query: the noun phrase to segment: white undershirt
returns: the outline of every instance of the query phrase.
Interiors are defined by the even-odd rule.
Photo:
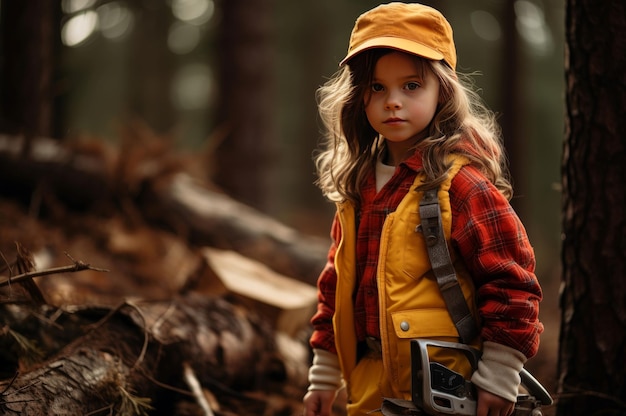
[[[376,161],[376,192],[379,192],[386,183],[390,180],[393,175],[395,171],[396,167],[383,164],[381,160]]]

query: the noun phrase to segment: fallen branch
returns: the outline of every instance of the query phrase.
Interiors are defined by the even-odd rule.
[[[72,265],[63,266],[41,270],[31,271],[12,276],[0,281],[0,287],[6,286],[15,283],[19,283],[36,277],[61,273],[70,272],[77,272],[85,270],[91,270],[101,272],[107,272],[110,270],[94,267],[89,264],[79,260],[74,260],[68,253],[64,253],[75,263]]]

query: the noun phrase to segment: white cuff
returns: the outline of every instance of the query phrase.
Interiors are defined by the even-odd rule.
[[[308,390],[338,390],[342,383],[342,378],[337,355],[321,349],[313,349],[314,355],[313,362],[309,370],[309,377],[308,375],[309,385]]]
[[[486,341],[483,346],[483,351],[482,356],[478,364],[478,368],[472,376],[471,381],[477,386],[489,392],[512,402],[516,402],[521,380],[519,374],[523,366],[526,361],[526,357],[519,351],[510,347],[492,342]]]

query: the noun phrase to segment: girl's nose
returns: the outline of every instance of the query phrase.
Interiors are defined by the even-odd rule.
[[[385,102],[385,109],[388,110],[393,110],[398,109],[402,106],[400,102],[397,98],[395,94],[389,94]]]

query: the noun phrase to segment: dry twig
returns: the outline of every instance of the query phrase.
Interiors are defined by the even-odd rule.
[[[67,253],[65,253],[67,257],[71,259],[75,264],[52,268],[36,271],[25,272],[15,276],[11,276],[0,281],[0,287],[6,286],[11,284],[29,280],[36,277],[68,272],[76,272],[86,270],[91,270],[101,272],[108,272],[109,270],[91,266],[91,265],[80,260],[75,260]]]
[[[200,383],[191,367],[188,362],[183,362],[184,370],[184,377],[185,381],[192,391],[197,403],[202,409],[205,416],[213,416],[215,415],[202,390]]]

